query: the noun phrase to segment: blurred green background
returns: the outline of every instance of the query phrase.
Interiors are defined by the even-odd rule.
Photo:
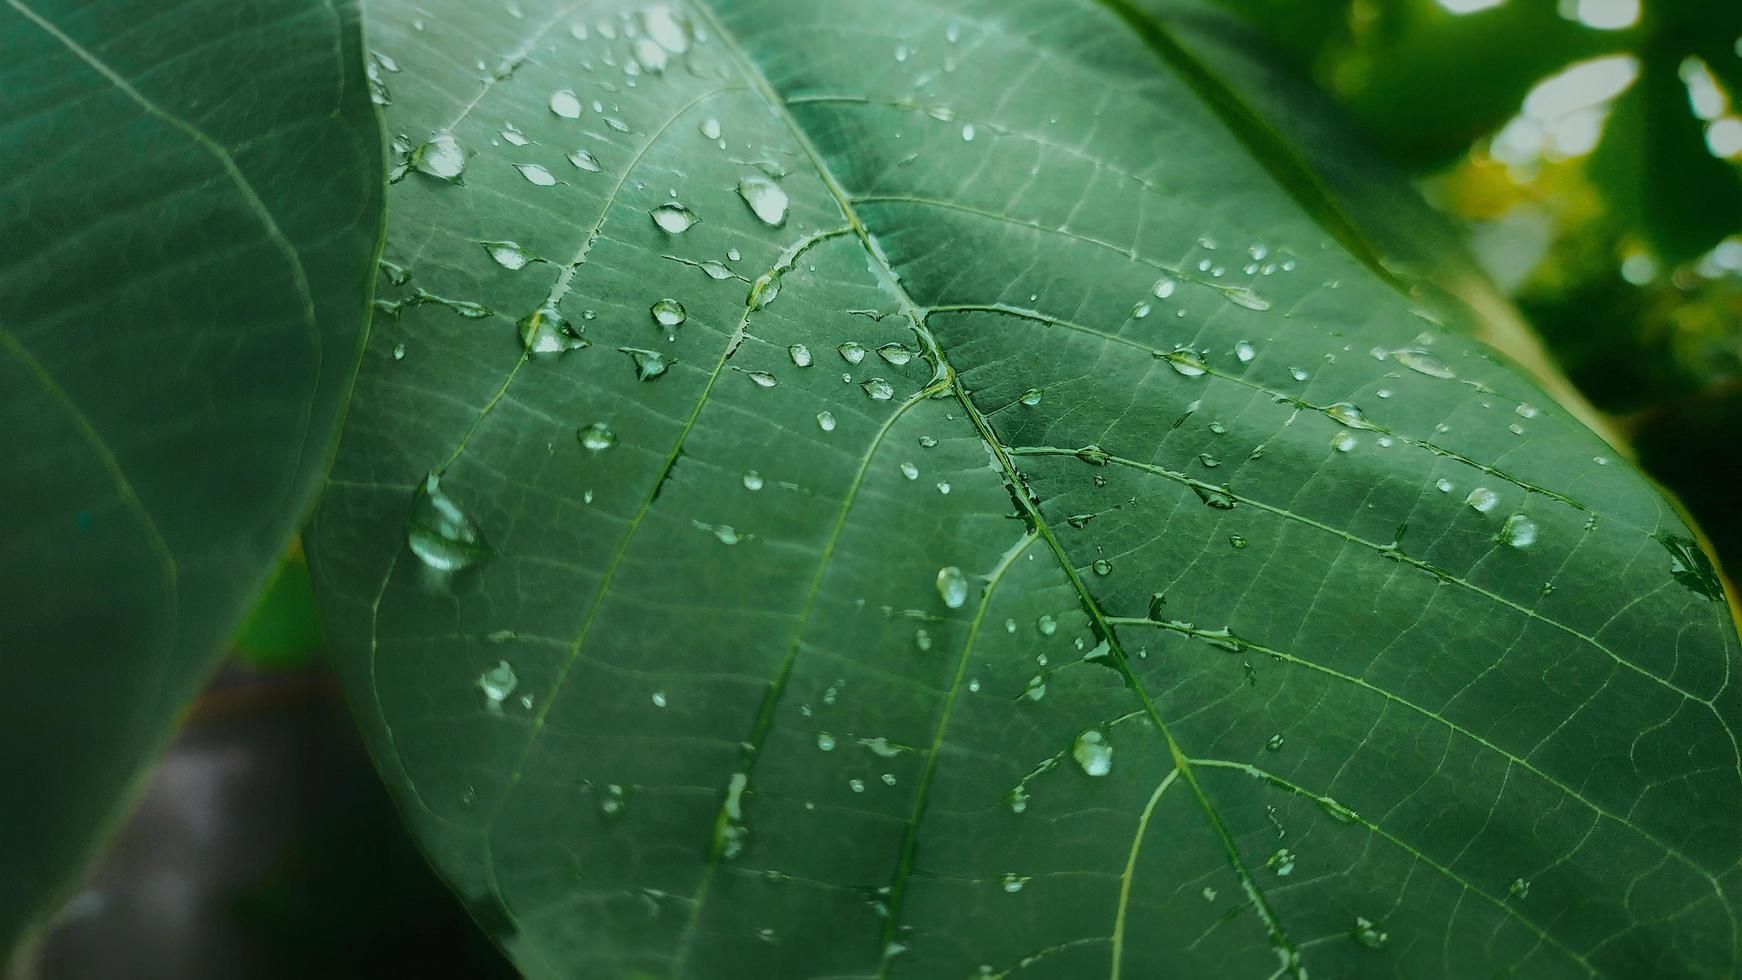
[[[1324,178],[1350,202],[1404,224],[1369,236],[1394,245],[1444,237],[1364,170],[1366,160],[1388,159],[1446,216],[1474,260],[1524,313],[1572,381],[1609,419],[1644,467],[1688,505],[1728,569],[1742,568],[1742,453],[1742,199],[1742,0],[1158,0],[1166,18],[1239,17],[1207,29],[1238,44],[1205,62],[1211,70],[1250,69],[1240,84],[1258,107],[1335,102],[1354,121],[1352,131],[1330,116],[1283,126],[1295,139],[1334,141],[1340,158],[1353,132],[1362,165]],[[211,690],[190,711],[187,726],[110,855],[52,929],[18,964],[19,977],[508,976],[512,973],[415,853],[371,771],[321,658],[319,629],[301,551],[293,549]],[[1179,43],[1191,51],[1189,23]]]

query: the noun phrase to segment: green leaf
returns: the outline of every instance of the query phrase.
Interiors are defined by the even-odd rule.
[[[1712,572],[1670,506],[1634,471],[1485,347],[1440,329],[1328,232],[1122,12],[1053,0],[799,4],[776,0],[659,7],[522,3],[517,17],[453,1],[374,6],[373,37],[403,67],[387,117],[404,157],[390,200],[389,289],[333,477],[308,540],[324,625],[376,759],[431,859],[527,974],[567,976],[1222,976],[1735,974],[1738,876],[1737,639]]]
[[[381,216],[381,159],[354,4],[286,1],[76,4],[54,0],[8,0],[0,6],[0,322],[0,690],[0,780],[7,788],[0,809],[0,951],[47,912],[121,811],[124,797],[244,615],[302,518],[332,446],[338,416],[359,356]]]

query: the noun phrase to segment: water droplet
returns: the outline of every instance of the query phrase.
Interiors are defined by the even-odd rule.
[[[1029,878],[1024,876],[1020,876],[1012,872],[1006,872],[1001,877],[1001,881],[1004,891],[1011,893],[1020,892]]]
[[[551,93],[548,104],[551,111],[562,118],[577,119],[582,115],[582,103],[573,91],[565,89]]]
[[[669,234],[681,234],[699,222],[699,218],[685,205],[673,202],[659,205],[650,211],[651,218],[658,227]]]
[[[1032,407],[1040,404],[1044,393],[1039,389],[1030,388],[1026,391],[1019,400],[1021,404]]]
[[[853,793],[863,793],[865,787],[863,781],[857,778],[852,778],[847,781]]]
[[[1266,748],[1271,752],[1279,751],[1284,747],[1285,741],[1285,736],[1281,733],[1275,733],[1266,741]]]
[[[684,17],[669,4],[657,3],[639,12],[642,30],[647,37],[671,53],[680,54],[688,50],[690,43],[690,31]]]
[[[598,452],[611,448],[617,444],[617,437],[603,422],[597,422],[577,430],[578,438],[583,447],[591,451]]]
[[[1308,372],[1298,367],[1291,367],[1288,372],[1292,378],[1297,381],[1306,381],[1309,376]]]
[[[716,538],[723,544],[730,546],[737,544],[742,538],[733,526],[721,524],[711,529]]]
[[[663,708],[667,706],[667,699],[666,695],[663,691],[657,690],[651,693],[651,701],[656,707]]]
[[[407,543],[415,555],[428,567],[439,572],[453,572],[473,566],[490,553],[479,527],[440,489],[440,480],[436,474],[430,473],[414,495],[407,526]]]
[[[1449,479],[1441,478],[1435,481],[1435,486],[1438,491],[1444,493],[1450,493],[1455,487]]]
[[[476,681],[476,685],[483,693],[486,699],[485,705],[489,710],[500,713],[502,702],[511,695],[518,683],[518,679],[511,665],[504,661],[499,661],[495,667],[480,674]]]
[[[1670,570],[1675,581],[1713,601],[1724,602],[1724,590],[1718,575],[1711,562],[1699,545],[1692,538],[1676,535],[1656,537],[1670,554]]]
[[[1523,514],[1513,514],[1503,524],[1498,536],[1500,542],[1516,548],[1526,548],[1536,540],[1538,531],[1535,523]]]
[[[515,169],[529,182],[535,185],[544,187],[553,186],[557,183],[557,179],[543,165],[533,164],[515,164]]]
[[[720,123],[717,118],[709,117],[699,124],[698,128],[701,134],[708,140],[717,140],[721,138],[722,131]]]
[[[746,371],[745,373],[758,387],[765,388],[770,388],[774,387],[778,384],[778,380],[770,373],[762,371]]]
[[[1530,881],[1521,877],[1515,879],[1511,884],[1508,891],[1510,896],[1522,899],[1527,898],[1530,888]]]
[[[1173,295],[1177,287],[1177,282],[1170,277],[1164,276],[1155,282],[1152,290],[1155,297],[1162,299],[1166,299]]]
[[[1092,569],[1096,575],[1102,576],[1106,576],[1111,574],[1113,567],[1111,562],[1105,558],[1095,559],[1092,565]]]
[[[940,481],[936,484],[936,488],[940,494],[946,495],[950,493],[952,489],[952,485],[947,481]]]
[[[415,149],[410,159],[411,166],[424,174],[448,181],[456,181],[464,171],[466,164],[466,154],[457,141],[449,132],[436,133],[430,140]]]
[[[825,432],[830,432],[834,430],[836,426],[836,420],[830,411],[826,410],[818,413],[816,417],[820,429]]]
[[[969,123],[963,125],[961,129],[961,137],[964,142],[970,142],[975,138],[976,130],[973,124]]]
[[[748,490],[753,491],[758,491],[764,487],[764,479],[756,470],[750,470],[745,473],[742,479],[743,486]]]
[[[645,382],[656,380],[668,371],[673,362],[657,351],[625,347],[618,350],[632,358],[638,380]]]
[[[876,348],[878,355],[889,364],[896,366],[903,366],[909,363],[913,356],[913,352],[899,343],[892,342]]]
[[[833,751],[837,744],[834,736],[828,733],[818,733],[816,743],[819,750],[826,752]]]
[[[915,464],[909,461],[905,461],[900,464],[900,470],[905,477],[910,480],[916,480],[919,475],[919,469]]]
[[[406,353],[406,347],[402,342],[394,346],[392,350],[392,356],[394,360],[402,360]]]
[[[764,224],[774,227],[780,226],[786,219],[788,207],[788,197],[785,191],[766,177],[752,175],[741,179],[736,190],[753,212]]]
[[[856,365],[862,362],[866,354],[866,348],[855,342],[849,341],[839,345],[837,349],[841,357],[851,364]]]
[[[674,328],[684,323],[686,318],[686,311],[682,304],[675,299],[670,297],[658,300],[651,306],[650,311],[654,319],[661,327]]]
[[[1261,296],[1248,287],[1240,286],[1229,286],[1227,287],[1218,287],[1226,299],[1238,306],[1255,311],[1267,311],[1272,307],[1269,300]]]
[[[1455,375],[1451,368],[1431,352],[1424,348],[1416,347],[1399,348],[1391,352],[1391,357],[1408,368],[1424,375],[1442,379],[1453,379]]]
[[[881,378],[871,378],[861,384],[861,387],[872,400],[890,400],[894,394],[894,388],[889,382]]]
[[[1236,343],[1234,350],[1237,358],[1241,363],[1249,363],[1256,357],[1256,351],[1253,345],[1247,341],[1243,340]]]
[[[1372,949],[1381,949],[1385,947],[1389,939],[1388,934],[1381,929],[1377,924],[1361,916],[1357,916],[1351,935],[1356,942],[1365,947]]]
[[[801,368],[811,366],[813,362],[812,354],[807,346],[803,344],[793,344],[788,349],[790,359],[794,365]]]
[[[945,566],[938,571],[935,584],[939,595],[946,607],[953,609],[962,607],[967,600],[969,589],[969,582],[962,570],[956,566]]]
[[[508,124],[500,133],[501,138],[511,145],[519,147],[530,145],[531,141],[512,124]]]
[[[511,241],[483,242],[483,247],[494,261],[503,268],[513,271],[522,269],[537,257],[517,243]]]
[[[1485,487],[1475,487],[1466,498],[1465,503],[1479,512],[1486,513],[1492,510],[1499,503],[1499,495],[1494,491]]]
[[[1053,616],[1049,614],[1043,614],[1037,619],[1036,623],[1037,629],[1042,636],[1051,636],[1057,631],[1057,623]]]
[[[1175,372],[1185,377],[1198,377],[1206,374],[1209,366],[1194,352],[1186,350],[1176,350],[1163,355]]]
[[[1221,510],[1233,510],[1237,502],[1233,495],[1225,489],[1193,484],[1192,488],[1203,503],[1211,508]]]
[[[1373,424],[1367,420],[1359,408],[1349,402],[1339,402],[1326,407],[1324,410],[1332,419],[1345,426],[1358,429],[1374,429]]]
[[[559,354],[588,347],[591,342],[578,335],[569,322],[555,308],[547,307],[527,315],[517,324],[518,334],[526,351],[535,355]]]
[[[585,149],[577,148],[567,155],[568,161],[578,169],[589,172],[600,172],[602,168],[600,163],[595,156]]]
[[[1141,319],[1145,318],[1151,313],[1152,309],[1151,305],[1146,302],[1140,302],[1134,305],[1129,315],[1133,319]]]
[[[1269,856],[1266,862],[1266,867],[1280,877],[1285,877],[1291,874],[1295,867],[1296,861],[1296,856],[1293,851],[1287,848],[1280,848]]]
[[[1072,747],[1072,758],[1084,773],[1092,777],[1102,777],[1111,772],[1113,748],[1102,731],[1095,729],[1090,729],[1078,735]]]
[[[1338,432],[1332,437],[1331,444],[1336,451],[1346,453],[1357,447],[1358,441],[1352,433],[1344,432]]]

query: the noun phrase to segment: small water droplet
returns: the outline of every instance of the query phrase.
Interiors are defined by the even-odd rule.
[[[1331,444],[1337,452],[1348,453],[1357,447],[1358,441],[1352,433],[1346,432],[1338,432],[1332,437]]]
[[[1449,479],[1441,478],[1435,481],[1435,486],[1438,491],[1444,493],[1450,493],[1454,488],[1453,484]]]
[[[686,206],[680,203],[672,202],[659,205],[650,211],[651,218],[659,228],[669,234],[682,234],[701,220]]]
[[[1267,868],[1280,877],[1285,877],[1291,874],[1295,867],[1296,861],[1296,856],[1293,851],[1287,848],[1280,848],[1269,856],[1266,862]]]
[[[651,693],[651,701],[656,707],[663,708],[667,706],[667,698],[665,693],[659,689]]]
[[[1249,363],[1255,358],[1256,354],[1255,347],[1248,341],[1242,340],[1236,343],[1234,350],[1237,358],[1241,363]]]
[[[1043,392],[1039,389],[1030,388],[1020,398],[1021,404],[1032,407],[1041,403]]]
[[[750,470],[745,473],[742,479],[743,486],[748,490],[753,491],[759,491],[765,485],[763,477],[756,470]]]
[[[910,480],[917,480],[919,473],[918,467],[913,463],[909,461],[904,461],[899,466],[900,470],[905,477]]]
[[[785,191],[777,184],[763,176],[752,175],[741,179],[736,190],[760,221],[771,227],[777,227],[784,223],[788,208],[788,197]]]
[[[1029,878],[1024,876],[1020,876],[1012,872],[1006,872],[1001,877],[1001,881],[1004,891],[1008,893],[1020,892]]]
[[[852,778],[847,781],[853,793],[863,793],[865,786],[862,780],[857,778]]]
[[[1515,879],[1511,884],[1508,891],[1510,896],[1522,899],[1527,898],[1530,890],[1530,881],[1521,877]]]
[[[969,123],[963,125],[961,129],[961,137],[964,142],[971,142],[975,138],[976,130],[973,124]]]
[[[402,342],[394,346],[392,350],[392,356],[394,360],[402,360],[406,353],[406,347]]]
[[[617,444],[617,438],[604,422],[596,422],[578,430],[578,438],[583,447],[591,451],[598,452],[611,448]]]
[[[1240,286],[1218,287],[1226,299],[1238,306],[1255,311],[1268,311],[1271,307],[1271,302],[1248,287]]]
[[[1382,949],[1387,945],[1389,938],[1388,934],[1377,924],[1364,917],[1357,916],[1354,927],[1351,933],[1353,939],[1362,946],[1372,949]]]
[[[969,588],[968,578],[958,566],[945,566],[938,571],[935,584],[938,594],[947,607],[953,609],[962,607],[968,598]]]
[[[881,378],[871,378],[862,383],[861,387],[871,399],[880,401],[893,399],[894,389],[889,382]]]
[[[531,141],[512,124],[508,124],[500,133],[501,138],[511,145],[519,147],[530,145]]]
[[[820,429],[825,432],[830,432],[834,430],[836,426],[836,420],[832,413],[826,410],[818,413],[816,417]]]
[[[717,140],[721,138],[722,130],[721,125],[718,119],[713,117],[709,117],[699,124],[698,128],[701,134],[708,140]]]
[[[585,149],[577,148],[567,155],[568,161],[578,169],[589,172],[601,172],[602,166],[595,156]]]
[[[1162,355],[1177,374],[1186,377],[1200,377],[1207,373],[1208,367],[1201,357],[1194,352],[1186,350],[1176,350]]]
[[[1049,614],[1043,614],[1036,621],[1037,630],[1044,636],[1051,636],[1056,632],[1057,624],[1053,616]]]
[[[1092,569],[1096,575],[1103,576],[1110,575],[1113,569],[1112,563],[1108,560],[1104,558],[1094,560],[1092,564]]]
[[[841,344],[836,348],[840,356],[850,364],[856,365],[862,362],[866,354],[866,348],[855,342],[849,341]]]
[[[834,736],[828,733],[818,733],[816,743],[819,750],[826,752],[833,751],[837,744]]]
[[[909,363],[913,356],[913,352],[899,343],[892,342],[876,348],[878,355],[889,364],[896,366],[903,366]]]
[[[1086,775],[1093,777],[1104,777],[1111,772],[1113,748],[1103,732],[1097,729],[1090,729],[1078,735],[1072,747],[1072,758]]]
[[[1154,283],[1152,291],[1154,296],[1161,299],[1166,299],[1173,295],[1177,287],[1177,281],[1164,275]]]
[[[770,373],[762,371],[746,371],[745,373],[758,387],[765,388],[770,388],[774,387],[778,384],[778,380]]]
[[[808,347],[802,343],[791,345],[788,350],[791,361],[796,366],[801,368],[811,366],[813,362],[813,357]]]
[[[1266,749],[1273,752],[1279,751],[1284,747],[1285,741],[1285,736],[1281,733],[1275,733],[1266,742]]]

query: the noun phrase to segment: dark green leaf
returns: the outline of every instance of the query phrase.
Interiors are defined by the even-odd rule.
[[[45,914],[119,812],[125,792],[167,738],[176,715],[232,634],[299,523],[331,449],[335,425],[357,361],[380,222],[382,165],[353,4],[284,0],[75,3],[60,0],[5,0],[0,9],[0,501],[0,781],[6,788],[0,808],[0,951]]]
[[[1734,975],[1741,795],[1732,623],[1671,542],[1689,532],[1644,479],[1484,347],[1440,329],[1322,225],[1150,35],[1102,4],[1035,0],[900,4],[763,0],[665,7],[523,3],[518,17],[455,1],[375,7],[374,38],[401,66],[388,119],[404,157],[390,200],[390,297],[310,544],[317,591],[347,688],[384,774],[433,861],[528,974],[562,976],[1436,976]]]

